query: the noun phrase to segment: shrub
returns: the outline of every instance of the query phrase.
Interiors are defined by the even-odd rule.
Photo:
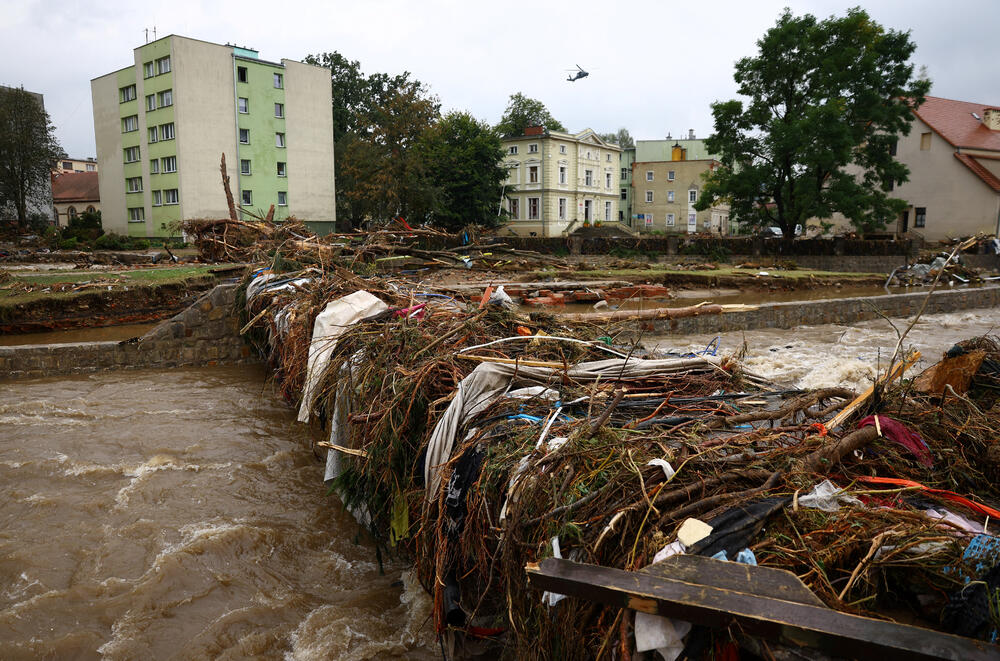
[[[76,236],[71,237],[62,239],[58,244],[59,250],[73,250],[77,248],[79,242]]]

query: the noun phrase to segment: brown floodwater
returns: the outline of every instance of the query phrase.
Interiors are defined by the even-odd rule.
[[[135,324],[53,331],[19,334],[0,334],[0,346],[10,346],[107,341],[120,341],[136,337],[140,337],[157,325],[157,322],[148,324]]]
[[[0,648],[1,659],[355,659],[437,659],[427,597],[401,562],[379,569],[374,548],[335,496],[326,496],[322,463],[309,448],[309,432],[264,384],[263,367],[236,367],[121,372],[0,383]]]

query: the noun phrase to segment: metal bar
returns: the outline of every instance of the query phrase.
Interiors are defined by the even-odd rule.
[[[873,661],[951,659],[957,661],[997,661],[1000,647],[985,642],[920,628],[842,613],[828,608],[714,587],[709,573],[703,572],[701,584],[557,559],[549,558],[539,563],[529,563],[526,568],[529,584],[534,588],[586,599],[612,606],[686,620],[696,624],[725,629],[734,623],[747,636],[777,641],[788,645],[816,648],[833,655]]]

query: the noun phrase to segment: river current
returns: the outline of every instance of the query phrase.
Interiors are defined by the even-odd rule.
[[[322,486],[323,463],[310,449],[309,432],[266,386],[263,367],[237,367],[119,372],[0,383],[0,655],[0,659],[352,659],[440,659],[432,631],[429,600],[403,565],[389,563],[380,571],[374,549],[354,520]],[[731,353],[747,342],[747,369],[785,384],[808,388],[835,385],[864,388],[891,354],[897,338],[886,320],[847,325],[727,333],[720,338],[721,353]],[[1000,309],[925,316],[913,329],[904,344],[925,354],[919,369],[933,362],[955,341],[991,332],[1000,325]],[[647,337],[646,342],[686,351],[704,348],[714,335]]]
[[[0,383],[0,637],[0,659],[277,659],[281,660],[439,658],[433,636],[428,598],[404,566],[389,564],[380,572],[375,552],[353,519],[322,486],[323,465],[309,448],[309,432],[264,384],[264,368],[242,367],[120,372]]]

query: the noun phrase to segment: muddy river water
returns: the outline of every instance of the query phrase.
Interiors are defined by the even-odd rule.
[[[120,372],[0,383],[0,653],[0,659],[440,659],[429,622],[430,602],[405,567],[390,563],[380,572],[374,551],[354,521],[321,486],[323,465],[309,449],[309,433],[265,386],[263,368],[245,367]],[[865,387],[878,361],[886,362],[896,338],[886,320],[853,325],[728,333],[721,338],[722,352],[731,352],[747,341],[749,369],[782,382],[808,387],[838,384]],[[907,342],[933,361],[954,342],[1000,327],[1000,309],[929,316],[916,325]],[[688,351],[705,347],[715,336],[656,337],[661,346]]]

